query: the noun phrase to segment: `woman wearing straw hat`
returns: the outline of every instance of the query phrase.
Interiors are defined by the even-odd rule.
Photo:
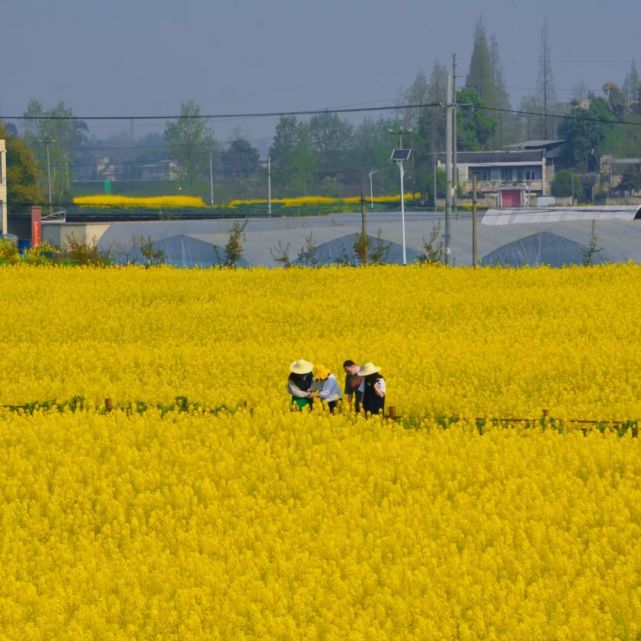
[[[339,402],[342,398],[341,390],[335,375],[331,373],[329,369],[323,365],[316,365],[314,368],[314,381],[312,387],[314,392],[314,396],[326,402],[330,413],[334,413]]]
[[[364,385],[362,407],[366,414],[382,414],[384,410],[386,389],[384,378],[380,375],[381,367],[375,365],[371,362],[366,362],[359,370],[358,375],[364,379]]]
[[[290,372],[288,380],[288,390],[291,395],[291,406],[293,410],[301,410],[308,406],[311,411],[313,402],[313,395],[311,389],[313,378],[312,372],[314,367],[312,363],[303,359],[299,359],[290,364]]]

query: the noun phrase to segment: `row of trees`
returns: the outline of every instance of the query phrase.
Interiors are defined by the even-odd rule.
[[[398,170],[389,160],[391,149],[397,145],[396,130],[411,129],[412,158],[406,169],[406,187],[429,195],[432,201],[435,181],[439,197],[444,192],[443,175],[434,175],[435,158],[445,149],[446,66],[437,60],[428,77],[422,70],[401,98],[392,118],[366,119],[357,124],[330,112],[316,114],[307,120],[285,115],[278,120],[270,147],[261,152],[239,131],[227,145],[220,144],[198,105],[191,100],[181,104],[179,117],[165,126],[164,130],[135,139],[132,128],[106,140],[91,136],[86,123],[74,117],[73,111],[61,102],[48,110],[38,101],[31,101],[25,112],[23,139],[34,154],[37,179],[34,189],[45,196],[51,184],[54,202],[69,202],[75,177],[96,178],[96,162],[107,155],[120,180],[139,180],[142,165],[170,158],[178,162],[177,189],[209,198],[210,176],[213,172],[221,199],[264,196],[267,154],[271,161],[273,194],[283,197],[313,194],[336,196],[368,191],[373,174],[377,194],[398,191]],[[511,104],[504,77],[496,37],[488,36],[481,20],[475,27],[473,49],[465,80],[456,92],[458,150],[463,151],[498,149],[528,139],[562,138],[567,140],[558,166],[574,172],[595,171],[600,156],[608,152],[616,156],[638,156],[641,145],[641,80],[634,61],[621,86],[607,81],[598,96],[579,83],[569,104],[560,103],[556,97],[548,25],[543,23],[536,91],[522,100],[517,110]],[[35,192],[26,190],[14,202],[33,202]],[[18,131],[14,128],[6,133],[16,141],[9,144],[18,145]]]

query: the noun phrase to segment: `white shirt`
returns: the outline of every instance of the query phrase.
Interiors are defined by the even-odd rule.
[[[319,398],[329,402],[342,399],[342,393],[338,382],[334,374],[330,374],[326,380],[315,380],[312,386],[314,390],[319,392],[318,394]]]

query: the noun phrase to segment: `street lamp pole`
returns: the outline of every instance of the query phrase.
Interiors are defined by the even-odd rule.
[[[268,154],[267,162],[268,172],[267,171],[268,177],[268,215],[271,216],[272,214],[272,198],[271,175],[271,159]]]
[[[406,252],[406,246],[405,223],[404,193],[404,171],[403,160],[399,161],[400,177],[401,201],[401,211],[402,233],[402,259],[403,265],[407,265]]]
[[[213,155],[211,151],[209,154],[209,159],[210,181],[210,206],[213,207],[214,205],[214,195],[213,172]]]
[[[372,167],[368,173],[369,178],[370,190],[370,207],[372,210],[374,205],[373,200],[373,183],[372,179],[373,175],[379,171],[380,170],[374,169]]]

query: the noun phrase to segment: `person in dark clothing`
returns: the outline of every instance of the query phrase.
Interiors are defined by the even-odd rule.
[[[386,388],[385,381],[380,373],[381,368],[375,365],[370,361],[360,367],[358,375],[364,379],[364,384],[362,404],[365,414],[383,414],[385,404]]]
[[[290,373],[288,379],[288,390],[291,395],[291,406],[292,410],[301,410],[308,406],[311,411],[313,403],[313,394],[311,390],[313,379],[313,364],[303,359],[299,359],[290,365]]]
[[[354,361],[348,359],[343,363],[343,367],[346,374],[344,390],[344,395],[348,403],[350,410],[354,407],[354,410],[359,413],[362,400],[362,380],[359,376],[358,373],[360,366],[354,363]]]

